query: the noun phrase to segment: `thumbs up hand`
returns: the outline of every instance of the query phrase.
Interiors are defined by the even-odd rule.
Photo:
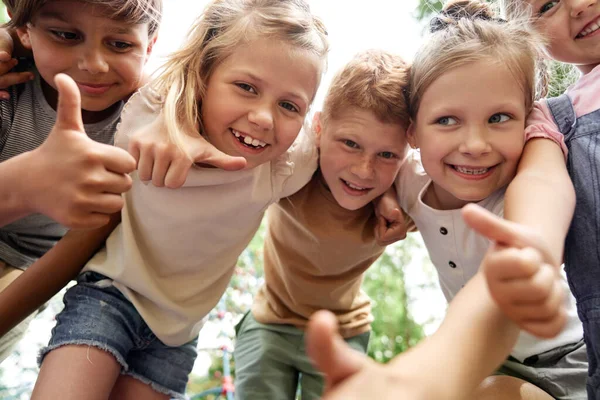
[[[182,137],[183,144],[185,151],[179,148],[175,143],[171,142],[167,134],[163,113],[153,123],[131,134],[128,149],[131,155],[136,159],[139,179],[143,181],[151,181],[157,187],[166,187],[174,189],[180,187],[184,184],[190,169],[195,163],[211,165],[221,169],[233,171],[243,169],[246,165],[246,160],[242,157],[234,157],[221,152],[200,135]]]
[[[493,241],[481,264],[491,295],[502,311],[522,329],[538,337],[549,338],[556,336],[563,329],[566,319],[566,313],[563,301],[565,294],[558,268],[548,263],[551,258],[551,253],[541,238],[523,226],[503,219],[474,204],[469,204],[463,208],[463,217],[468,225],[480,234]]]
[[[95,228],[108,223],[110,214],[120,211],[123,205],[121,194],[131,187],[131,179],[127,174],[135,170],[135,160],[124,150],[108,145],[95,142],[86,135],[81,115],[81,103],[79,90],[73,80],[66,75],[60,74],[55,77],[55,82],[59,95],[56,122],[46,141],[39,147],[27,154],[27,178],[23,185],[24,199],[30,211],[42,213],[70,228]]]

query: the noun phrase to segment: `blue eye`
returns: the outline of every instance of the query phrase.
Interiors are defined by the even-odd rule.
[[[395,158],[396,156],[393,152],[385,151],[378,154],[383,158],[388,159],[390,159]]]
[[[252,93],[256,93],[256,90],[250,85],[246,83],[236,83],[237,86],[243,90]]]
[[[299,112],[298,106],[297,108],[294,104],[287,102],[281,102],[280,105],[283,108],[289,111],[297,113]]]
[[[559,2],[560,1],[550,1],[542,5],[538,12],[541,16],[542,15],[550,10],[556,6]]]
[[[346,140],[348,139],[344,140],[343,139],[343,143],[348,147],[353,148],[359,148],[358,144],[355,142],[351,140]]]
[[[112,47],[116,50],[119,51],[124,51],[128,50],[133,47],[133,45],[129,43],[120,41],[110,41],[109,44]]]
[[[506,114],[502,113],[498,113],[493,115],[489,118],[488,122],[493,124],[505,122],[511,119],[511,117]]]
[[[455,118],[449,117],[442,117],[437,120],[437,123],[441,125],[452,126],[450,125],[455,125],[458,123]]]

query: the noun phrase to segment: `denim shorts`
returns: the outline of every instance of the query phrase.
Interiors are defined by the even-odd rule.
[[[98,273],[92,272],[85,272],[77,278],[77,284],[67,291],[63,300],[65,307],[56,317],[56,323],[48,346],[41,350],[38,360],[40,366],[45,355],[54,349],[66,345],[85,345],[97,347],[113,355],[122,368],[121,372],[149,385],[158,392],[166,394],[174,398],[184,398],[187,381],[197,355],[197,339],[178,347],[170,347],[161,342],[152,332],[129,300],[116,288],[112,284],[112,280]]]

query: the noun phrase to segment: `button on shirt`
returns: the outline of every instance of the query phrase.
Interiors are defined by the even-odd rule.
[[[464,223],[460,209],[452,210],[440,210],[434,209],[425,204],[422,199],[432,182],[423,169],[417,152],[411,152],[401,168],[396,181],[396,188],[400,205],[413,220],[422,236],[432,262],[437,270],[441,287],[446,298],[449,302],[459,291],[477,272],[481,262],[490,244],[489,240],[477,234]],[[579,341],[583,335],[581,324],[577,317],[574,298],[570,294],[565,301],[568,317],[567,327],[556,338],[549,340],[538,339],[524,332],[520,334],[518,341],[511,355],[522,361],[529,356],[541,353],[559,346]],[[505,189],[501,189],[476,204],[499,216],[503,216],[504,197]],[[565,280],[564,286],[569,290]]]

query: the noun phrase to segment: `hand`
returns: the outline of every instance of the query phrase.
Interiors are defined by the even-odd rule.
[[[58,222],[71,228],[95,228],[105,225],[109,220],[110,214],[120,211],[123,205],[121,194],[131,187],[131,179],[127,174],[135,170],[135,160],[125,151],[116,147],[96,142],[89,138],[85,133],[81,116],[81,106],[79,89],[71,78],[63,74],[59,74],[54,78],[59,94],[56,123],[45,142],[38,148],[26,154],[28,159],[28,179],[23,184],[24,200],[31,211],[46,214]]]
[[[6,100],[10,98],[9,92],[2,89],[7,89],[8,87],[23,83],[34,79],[34,76],[32,72],[10,72],[18,63],[17,59],[12,58],[9,52],[5,50],[0,50],[0,99]]]
[[[491,295],[502,311],[522,329],[538,337],[549,338],[556,336],[563,329],[566,319],[566,313],[563,301],[565,294],[558,268],[547,263],[551,258],[551,254],[540,237],[521,225],[505,220],[474,204],[469,204],[463,208],[463,216],[467,224],[479,233],[494,242],[486,254],[481,264]]]
[[[337,332],[337,322],[335,316],[327,311],[319,311],[312,316],[307,331],[307,350],[317,368],[325,374],[326,383],[322,400],[358,400],[367,399],[390,400],[404,399],[419,400],[428,400],[436,398],[455,399],[453,396],[439,397],[444,388],[437,388],[435,384],[437,377],[430,378],[425,372],[412,367],[413,357],[418,357],[419,353],[409,353],[400,355],[386,365],[379,364],[348,346]]]
[[[13,49],[14,45],[13,40],[9,32],[6,28],[0,28],[0,98],[5,100],[11,98],[7,90],[1,90],[34,79],[34,76],[32,72],[10,72],[18,63],[17,59],[12,58]]]
[[[179,188],[183,185],[190,169],[194,163],[207,164],[226,170],[232,171],[242,169],[246,166],[246,160],[242,157],[233,157],[221,152],[199,135],[194,137],[185,135],[183,139],[183,145],[188,153],[187,154],[168,138],[162,112],[160,116],[151,124],[131,134],[128,150],[137,162],[138,175],[141,181],[151,181],[157,187]]]
[[[375,201],[375,212],[377,221],[375,228],[375,238],[379,246],[386,246],[400,240],[405,239],[408,229],[408,225],[404,215],[398,203],[395,189],[393,186]]]

